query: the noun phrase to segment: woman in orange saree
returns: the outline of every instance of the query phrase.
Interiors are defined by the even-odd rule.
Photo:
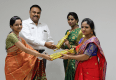
[[[15,16],[10,19],[10,26],[13,31],[8,35],[6,41],[6,45],[7,55],[5,61],[5,72],[6,80],[47,80],[46,77],[45,70],[43,64],[43,62],[40,63],[40,60],[36,57],[42,57],[48,60],[50,60],[52,59],[48,56],[50,55],[41,54],[36,51],[30,46],[27,44],[23,38],[19,37],[19,32],[21,31],[22,27],[22,22],[21,18],[17,17],[19,16]]]
[[[106,68],[107,63],[103,52],[101,46],[100,48],[100,43],[98,39],[95,34],[94,29],[94,24],[92,20],[88,18],[86,18],[82,21],[81,25],[81,29],[83,34],[84,35],[86,36],[79,41],[79,45],[76,47],[77,55],[78,56],[68,55],[63,54],[63,57],[61,58],[66,59],[73,59],[77,60],[76,63],[75,67],[76,66],[75,78],[73,79],[78,80],[105,80]]]

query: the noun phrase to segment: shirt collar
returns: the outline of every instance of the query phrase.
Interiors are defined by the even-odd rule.
[[[31,19],[30,17],[28,20],[28,22],[31,24],[35,24]],[[38,24],[41,24],[41,22],[38,22]]]

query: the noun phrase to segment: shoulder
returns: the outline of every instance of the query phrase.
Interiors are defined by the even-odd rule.
[[[25,19],[27,20],[23,20],[22,23],[27,23],[29,19]]]
[[[95,36],[93,37],[88,40],[88,43],[95,43],[96,45],[100,45],[100,43],[99,39]]]
[[[96,46],[94,42],[93,44],[92,42],[87,45],[91,46]]]
[[[6,37],[9,38],[13,38],[17,36],[13,33],[11,33]]]
[[[22,25],[27,25],[31,22],[29,21],[31,20],[27,19],[22,21]]]
[[[69,30],[70,32],[70,29],[68,29],[65,34],[66,35]]]
[[[99,39],[95,36],[89,39],[91,40],[89,41],[94,42],[99,42]]]
[[[15,42],[19,41],[16,35],[17,34],[11,33],[7,36],[7,37],[6,41],[10,41],[15,43]]]
[[[21,31],[24,30],[29,29],[31,25],[30,24],[30,20],[28,19],[22,21],[22,26],[23,26]]]
[[[66,32],[70,31],[70,30],[69,28]]]
[[[45,23],[41,22],[39,24],[42,26],[48,27],[49,26]]]

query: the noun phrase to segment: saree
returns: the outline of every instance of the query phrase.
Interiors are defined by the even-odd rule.
[[[74,80],[75,72],[75,60],[73,59],[65,59],[67,60],[63,60],[65,72],[65,80]],[[81,32],[81,28],[76,28],[75,30],[71,31],[71,32],[68,37],[67,39],[69,42],[71,49],[74,45],[75,47],[75,44],[77,44],[79,40],[83,37],[82,33],[79,32]],[[65,44],[64,49],[69,49]],[[67,32],[70,30],[67,30],[66,35],[67,33]]]
[[[100,45],[100,43],[97,37],[93,37],[89,39],[83,43],[77,46],[77,47],[80,46],[78,49],[79,49],[77,53],[79,54],[77,55],[82,54],[83,54],[86,48],[89,43],[93,43],[97,46],[98,50],[97,51],[97,55],[96,56],[92,56],[87,60],[78,62],[77,60],[75,66],[76,67],[75,78],[75,80],[105,80],[106,70],[107,63],[102,49]]]
[[[14,51],[8,52],[5,60],[5,72],[6,80],[47,80],[46,78],[45,69],[42,61],[41,63],[40,61],[36,56],[25,53],[25,52],[18,48],[18,49]],[[21,38],[22,45],[23,43],[24,45],[24,46],[32,50],[34,50],[32,47],[27,44],[23,38]],[[17,47],[15,45],[9,48],[9,49]]]

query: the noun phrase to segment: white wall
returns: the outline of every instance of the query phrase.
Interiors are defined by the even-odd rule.
[[[115,38],[116,32],[116,23],[115,25],[116,17],[116,0],[0,0],[0,42],[1,46],[0,44],[0,80],[5,80],[4,69],[6,53],[5,48],[5,40],[8,34],[11,30],[9,26],[9,21],[11,17],[16,15],[21,17],[23,20],[28,18],[29,16],[29,9],[31,5],[36,4],[40,5],[42,9],[42,13],[41,16],[40,21],[45,23],[48,24],[52,36],[55,42],[55,45],[64,35],[66,30],[69,29],[70,29],[70,27],[67,22],[67,14],[72,11],[77,13],[79,17],[79,26],[83,18],[90,18],[93,20],[95,24],[97,37],[98,37],[101,43],[102,48],[104,52],[108,63],[106,76],[106,80],[116,80],[115,71],[116,73],[116,65],[115,58],[116,54],[115,50],[116,42],[116,36]],[[46,71],[48,80],[64,80],[64,70],[63,63],[61,59],[57,59],[57,60],[47,62],[47,67]],[[51,53],[52,55],[53,51],[49,49],[47,51],[50,55]]]

